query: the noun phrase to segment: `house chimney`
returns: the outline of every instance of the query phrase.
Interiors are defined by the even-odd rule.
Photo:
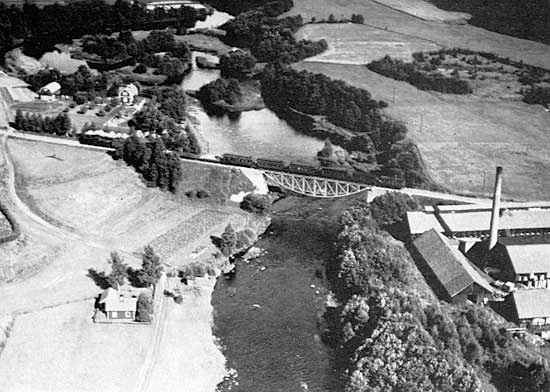
[[[502,172],[503,170],[501,166],[497,166],[496,171],[496,176],[494,192],[492,207],[492,212],[491,217],[490,228],[489,251],[496,245],[498,237],[498,227],[499,219],[500,205],[502,182]]]

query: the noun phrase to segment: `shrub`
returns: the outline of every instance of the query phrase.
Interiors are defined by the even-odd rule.
[[[147,67],[142,63],[139,63],[133,70],[134,73],[141,74],[145,73],[147,71]]]
[[[153,304],[153,300],[150,293],[144,292],[139,295],[137,303],[136,316],[136,321],[143,322],[151,322],[153,314],[154,309]]]
[[[254,194],[252,193],[245,196],[239,206],[244,210],[254,213],[261,214],[267,212],[270,206],[270,201],[268,195]]]

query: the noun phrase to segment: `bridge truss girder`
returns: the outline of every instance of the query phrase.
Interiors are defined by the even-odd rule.
[[[368,185],[326,178],[309,176],[290,173],[270,171],[264,171],[264,176],[273,184],[300,194],[321,198],[329,198],[344,197],[371,189]]]

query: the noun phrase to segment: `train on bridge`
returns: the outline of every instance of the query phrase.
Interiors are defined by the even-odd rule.
[[[223,164],[283,172],[307,176],[313,176],[370,185],[399,189],[405,187],[405,180],[399,178],[380,175],[376,176],[374,174],[344,167],[319,167],[298,163],[293,163],[287,164],[285,161],[260,158],[254,159],[248,156],[243,156],[232,154],[224,154],[221,156],[217,157],[218,161]]]
[[[373,173],[360,171],[349,167],[316,167],[316,166],[292,162],[289,164],[281,160],[277,160],[261,158],[255,159],[249,156],[244,156],[226,153],[220,156],[217,156],[215,160],[203,158],[195,154],[187,153],[179,153],[178,155],[182,158],[208,162],[214,162],[229,165],[260,169],[295,174],[304,176],[317,177],[360,184],[364,184],[389,188],[400,189],[406,186],[404,178],[386,176],[376,172]],[[118,148],[124,139],[116,138],[115,139],[92,133],[80,134],[79,139],[80,143],[113,148]]]

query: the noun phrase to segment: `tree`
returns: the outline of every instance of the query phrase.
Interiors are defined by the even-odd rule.
[[[163,269],[158,255],[156,255],[152,247],[148,245],[144,248],[144,252],[142,256],[142,267],[138,275],[138,279],[140,283],[144,286],[152,286],[156,285],[162,274]]]
[[[153,302],[151,295],[147,292],[144,292],[139,295],[137,302],[136,311],[136,320],[140,322],[148,322],[152,321],[152,317],[154,309]]]
[[[256,63],[256,58],[246,51],[238,50],[226,55],[221,56],[219,66],[220,64],[220,72],[222,77],[227,78],[243,78],[247,76],[253,69]]]
[[[17,109],[14,121],[14,125],[15,129],[20,130],[24,129],[23,128],[24,122],[25,121],[24,116],[21,110],[22,109]]]
[[[263,195],[250,193],[244,197],[242,202],[240,203],[240,207],[244,210],[259,214],[263,214],[269,209],[270,205],[269,197],[267,195]]]
[[[408,195],[398,192],[390,192],[375,198],[371,204],[371,212],[373,217],[380,226],[388,231],[398,239],[404,239],[408,231],[406,227],[404,227],[406,218],[407,211],[411,211],[418,210],[420,206],[417,201],[412,198]]]
[[[107,280],[110,286],[117,290],[118,290],[120,286],[124,284],[128,276],[127,270],[128,266],[124,263],[124,259],[115,251],[111,251],[109,262],[111,265],[111,273],[108,275]]]
[[[219,247],[223,255],[227,256],[231,256],[235,249],[237,242],[236,234],[234,229],[230,223],[225,229],[222,235],[220,240]]]

